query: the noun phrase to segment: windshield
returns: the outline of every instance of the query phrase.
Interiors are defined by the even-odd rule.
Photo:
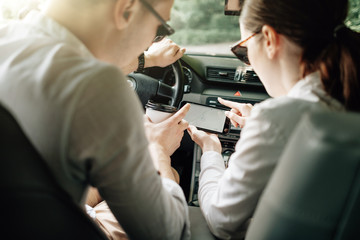
[[[225,0],[175,0],[174,6],[172,10],[171,21],[168,23],[177,31],[170,37],[174,42],[187,49],[187,53],[193,53],[211,55],[217,54],[233,56],[230,50],[231,45],[240,39],[240,33],[239,29],[238,16],[230,16],[224,14],[224,10]],[[26,14],[28,9],[39,8],[41,9],[48,0],[0,0],[0,25],[9,21],[9,20],[18,18]],[[360,31],[360,0],[350,0],[349,16],[345,23],[356,31]]]
[[[213,54],[228,55],[233,56],[230,50],[230,46],[234,43],[240,40],[240,33],[239,29],[238,16],[230,16],[224,14],[224,8],[225,0],[175,0],[174,6],[171,19],[170,24],[176,31],[174,35],[170,37],[176,43],[187,49],[187,53],[197,53],[215,55]],[[360,32],[360,0],[349,0],[350,5],[348,18],[345,23],[354,30]]]
[[[230,48],[232,44],[240,39],[239,21],[237,16],[229,16],[224,14],[224,1],[214,0],[180,0],[174,2],[170,24],[176,31],[174,35],[170,37],[176,43],[186,48],[188,53],[191,52],[207,54],[219,54],[232,55]]]

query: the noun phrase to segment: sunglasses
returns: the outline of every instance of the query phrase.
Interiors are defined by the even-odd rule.
[[[234,45],[231,48],[231,50],[237,58],[243,62],[248,65],[251,65],[249,59],[248,60],[248,55],[247,53],[248,51],[246,46],[242,46],[242,45],[253,37],[257,34],[259,33],[257,32],[256,32],[244,40],[238,42]]]
[[[153,42],[157,42],[161,41],[164,37],[172,35],[175,31],[172,27],[167,24],[165,20],[161,17],[149,3],[144,0],[140,0],[140,1],[155,17],[159,20],[161,24],[158,28],[157,31],[156,36],[153,41]]]

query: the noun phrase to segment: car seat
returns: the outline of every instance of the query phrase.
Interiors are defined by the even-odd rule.
[[[1,233],[2,238],[7,237],[6,239],[72,239],[107,239],[96,223],[91,220],[82,208],[79,207],[70,197],[57,183],[51,174],[47,166],[38,153],[24,134],[22,130],[10,113],[5,108],[0,105],[0,157],[1,161],[0,176],[0,187],[1,195],[0,199]]]
[[[355,239],[360,239],[360,140],[360,114],[352,113],[339,113],[319,112],[303,116],[304,117],[297,127],[286,147],[272,176],[259,202],[246,236],[246,240],[282,240],[295,239],[317,240],[330,239],[334,240]]]

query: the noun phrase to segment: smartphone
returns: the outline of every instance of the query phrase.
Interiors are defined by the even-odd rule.
[[[225,109],[222,109],[201,104],[190,102],[184,101],[180,104],[183,106],[188,102],[191,106],[189,111],[186,115],[184,119],[189,122],[190,125],[194,125],[199,129],[207,132],[219,134],[225,134],[229,132],[230,126],[230,119],[225,116]]]

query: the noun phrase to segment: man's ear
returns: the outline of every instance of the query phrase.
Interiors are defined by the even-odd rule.
[[[136,4],[134,3],[139,2],[136,0],[121,0],[116,2],[114,10],[114,17],[116,26],[118,29],[122,29],[126,28],[133,16],[136,9]]]
[[[262,33],[265,41],[264,42],[266,52],[269,59],[273,59],[276,55],[278,52],[280,41],[280,37],[278,33],[276,32],[274,28],[268,25],[264,25],[262,28]]]

